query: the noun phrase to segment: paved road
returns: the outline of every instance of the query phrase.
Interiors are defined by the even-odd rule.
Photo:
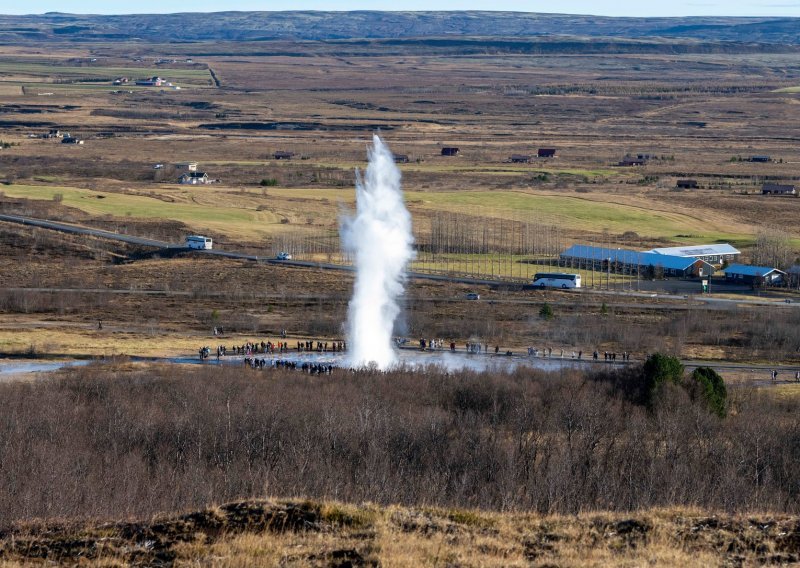
[[[165,242],[96,229],[63,223],[20,216],[0,214],[0,221],[15,223],[68,233],[88,235],[100,238],[104,238],[142,246],[149,246],[163,249],[170,248],[183,248],[183,247]]]
[[[76,225],[21,216],[0,214],[0,221],[14,223],[74,234],[79,234],[118,241],[136,245],[152,247],[159,249],[185,250],[207,255],[234,259],[245,260],[300,267],[353,272],[355,268],[336,264],[294,260],[285,261],[241,253],[216,250],[202,250],[190,249],[181,244],[170,243],[165,241],[154,240]],[[494,280],[470,278],[461,278],[412,272],[408,272],[409,278],[470,284],[478,286],[508,286],[511,284]]]
[[[353,272],[355,267],[328,263],[295,260],[285,261],[241,253],[216,250],[202,250],[190,249],[181,244],[172,243],[70,224],[22,216],[0,214],[0,221],[14,223],[74,234],[80,234],[160,249],[183,250],[211,256],[298,267]],[[786,303],[774,300],[746,298],[726,299],[705,295],[690,295],[658,294],[651,292],[644,292],[582,289],[568,292],[587,297],[592,294],[611,295],[634,298],[654,298],[668,300],[693,300],[684,306],[676,305],[652,307],[652,309],[697,309],[701,303],[720,309],[726,309],[743,304],[800,308],[800,302]],[[502,288],[533,289],[532,286],[487,279],[458,277],[412,272],[408,272],[408,278],[463,284],[480,287]],[[535,303],[542,300],[508,299],[491,299],[495,302],[518,303]],[[653,305],[620,303],[613,307],[634,307],[646,309]],[[461,297],[452,299],[462,301]],[[551,302],[557,304],[559,300]]]

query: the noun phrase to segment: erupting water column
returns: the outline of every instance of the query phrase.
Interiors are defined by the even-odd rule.
[[[395,320],[400,310],[397,300],[404,290],[405,271],[408,263],[414,256],[410,214],[404,204],[400,182],[401,174],[395,164],[393,154],[378,135],[373,135],[373,147],[367,151],[369,162],[364,179],[356,170],[356,215],[342,220],[341,231],[343,246],[355,256],[356,277],[348,314],[348,359],[351,367],[359,368],[374,365],[384,371],[398,360],[392,344],[392,333]]]

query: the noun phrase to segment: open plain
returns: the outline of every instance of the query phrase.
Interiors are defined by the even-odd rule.
[[[180,245],[191,234],[213,237],[214,249],[257,256],[256,262],[177,248],[161,249],[0,221],[0,357],[0,435],[0,567],[48,561],[92,565],[456,565],[753,564],[798,562],[796,448],[800,358],[800,296],[796,285],[777,289],[729,286],[712,277],[710,294],[700,294],[700,284],[570,267],[583,277],[583,290],[533,290],[523,287],[537,271],[560,270],[557,255],[572,244],[640,250],[686,244],[732,243],[746,261],[780,256],[789,268],[800,256],[800,198],[762,195],[762,185],[800,183],[800,67],[794,43],[703,42],[678,38],[592,41],[586,38],[287,39],[165,42],[72,37],[71,27],[46,40],[46,48],[22,39],[1,18],[0,72],[0,214],[52,220]],[[480,374],[437,369],[429,374],[334,371],[324,378],[226,365],[189,366],[163,363],[197,355],[202,346],[342,341],[353,279],[338,237],[341,215],[354,207],[356,170],[366,166],[366,146],[378,131],[396,155],[417,244],[411,271],[444,279],[409,279],[396,332],[415,346],[420,338],[484,346],[486,358],[517,360],[536,349],[563,361],[600,355],[586,373],[566,365],[554,374],[522,369]],[[730,387],[726,418],[710,415],[695,391],[670,386],[656,404],[639,392],[643,360],[655,352],[719,369]],[[4,379],[3,361],[96,360],[96,364]],[[193,163],[210,183],[180,184]],[[604,365],[603,354],[631,354],[631,364]],[[279,252],[289,252],[297,263],[274,262]],[[643,154],[643,165],[620,165]]]

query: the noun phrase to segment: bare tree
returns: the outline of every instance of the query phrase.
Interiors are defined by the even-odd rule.
[[[757,265],[773,267],[781,269],[785,269],[792,264],[794,253],[791,242],[791,236],[783,230],[775,228],[768,228],[763,230],[757,235],[756,244],[752,256],[752,262]]]

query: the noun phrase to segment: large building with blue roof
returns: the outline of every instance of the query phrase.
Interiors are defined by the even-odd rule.
[[[563,265],[572,267],[628,274],[639,274],[643,277],[673,277],[684,278],[707,277],[714,273],[714,267],[709,263],[697,258],[615,248],[600,247],[585,245],[573,245],[560,254],[560,261]]]

